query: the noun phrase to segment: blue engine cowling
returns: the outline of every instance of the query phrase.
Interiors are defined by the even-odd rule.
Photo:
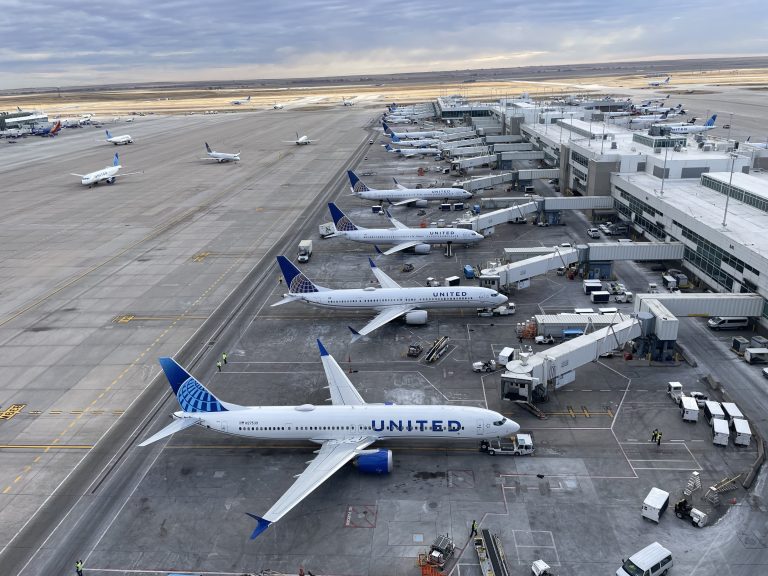
[[[385,449],[377,449],[375,450],[367,450],[357,456],[354,462],[360,472],[371,474],[387,474],[391,472],[393,467],[392,451]]]

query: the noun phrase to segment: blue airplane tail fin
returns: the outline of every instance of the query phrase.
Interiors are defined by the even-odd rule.
[[[370,190],[357,176],[353,171],[349,170],[347,172],[350,183],[351,190],[355,193],[362,192]]]
[[[113,166],[118,166],[119,164],[119,157],[118,153],[115,153],[113,160]]]
[[[205,143],[205,147],[208,153],[211,153],[212,151],[208,143],[206,141]]]
[[[180,365],[170,357],[161,357],[159,361],[166,377],[181,407],[184,412],[220,412],[229,410],[212,393],[193,377]]]
[[[706,123],[705,125],[708,126],[714,126],[717,116],[717,114],[713,114],[710,118]]]
[[[382,125],[385,133],[390,134],[392,134],[392,132],[390,128],[386,123],[387,122],[382,121]]]
[[[328,203],[328,205],[336,230],[342,232],[346,232],[358,230],[358,227],[354,225],[350,219],[333,203]]]
[[[112,138],[111,134],[110,134],[109,130],[105,130],[107,138],[110,139]]]
[[[398,136],[393,134],[391,137],[391,141],[394,142],[400,142],[401,140]]]
[[[289,260],[285,256],[279,255],[277,259],[279,265],[290,293],[304,293],[319,292],[321,288],[315,284],[307,277]]]

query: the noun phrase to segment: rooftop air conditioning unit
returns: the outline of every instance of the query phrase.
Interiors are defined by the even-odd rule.
[[[617,149],[617,142],[613,141],[611,144],[611,149]]]
[[[654,148],[654,153],[656,154],[660,154],[661,152],[661,148]]]

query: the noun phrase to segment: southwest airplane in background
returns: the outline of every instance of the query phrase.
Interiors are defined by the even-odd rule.
[[[350,182],[350,187],[353,195],[366,200],[381,201],[387,201],[395,206],[406,205],[412,205],[418,207],[426,207],[429,200],[435,201],[464,200],[473,196],[468,192],[459,188],[429,188],[413,189],[402,186],[395,180],[396,189],[371,189],[363,181],[359,179],[353,171],[347,171]]]
[[[400,132],[395,132],[388,126],[386,122],[381,122],[385,133],[401,139],[407,139],[430,138],[440,136],[445,134],[445,132],[437,130],[429,131]]]
[[[251,96],[246,97],[248,98],[242,99],[237,99],[230,102],[231,105],[238,105],[249,104],[251,99]]]
[[[663,86],[669,84],[670,80],[671,80],[671,76],[667,76],[665,80],[663,81],[654,81],[648,82],[648,86],[651,87],[658,87]]]
[[[42,136],[55,137],[57,133],[61,130],[62,126],[60,121],[58,121],[54,124],[43,128],[34,128],[31,133],[33,135]]]
[[[294,143],[297,145],[307,145],[317,141],[315,140],[311,140],[305,135],[299,136],[299,132],[296,132],[296,139],[293,141],[282,141],[285,143]]]
[[[240,152],[235,154],[229,153],[222,153],[214,151],[211,148],[206,141],[205,146],[207,153],[208,158],[200,158],[204,160],[213,159],[220,163],[225,162],[233,162],[240,161]]]
[[[134,142],[131,136],[126,134],[118,136],[112,136],[109,130],[105,130],[107,136],[106,141],[115,145],[121,145],[130,144]]]
[[[80,177],[82,185],[86,185],[91,187],[105,181],[108,184],[113,184],[118,176],[125,176],[139,173],[141,172],[135,172],[123,174],[117,174],[121,168],[118,155],[116,152],[113,159],[113,165],[94,172],[83,175],[79,174],[71,174],[71,175]]]
[[[277,306],[291,302],[300,301],[314,306],[346,309],[360,309],[375,310],[379,313],[359,331],[349,327],[353,334],[353,342],[397,318],[403,316],[407,324],[421,325],[426,323],[428,318],[427,309],[496,307],[506,302],[508,297],[488,288],[467,286],[453,287],[402,287],[377,267],[369,257],[370,268],[383,288],[368,287],[361,289],[330,289],[315,284],[284,256],[278,256],[277,259],[289,290],[280,301],[271,306]]]
[[[320,445],[315,456],[291,486],[263,516],[246,513],[258,523],[250,536],[254,539],[295,507],[347,463],[354,460],[361,473],[386,474],[392,470],[392,452],[387,449],[367,449],[376,441],[392,438],[460,439],[475,440],[508,437],[520,430],[517,423],[494,411],[475,407],[448,405],[403,405],[366,403],[336,361],[318,339],[317,343],[330,392],[331,405],[269,406],[243,406],[221,401],[171,358],[160,358],[160,364],[181,408],[173,414],[174,422],[138,445],[143,447],[194,425],[238,436],[263,439],[307,440]]]
[[[394,244],[394,246],[382,254],[388,255],[411,248],[418,254],[428,254],[432,244],[475,244],[484,238],[481,234],[471,230],[459,228],[410,228],[395,219],[387,212],[387,216],[395,227],[386,229],[378,228],[364,228],[354,225],[350,219],[333,203],[328,203],[329,208],[336,230],[332,236],[342,236],[353,241],[376,245],[381,244]]]
[[[675,126],[670,126],[669,129],[670,133],[675,134],[682,134],[701,133],[716,128],[715,122],[718,114],[714,114],[708,119],[706,123],[702,125],[686,124]]]

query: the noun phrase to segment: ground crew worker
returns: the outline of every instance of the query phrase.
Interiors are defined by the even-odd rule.
[[[82,560],[78,560],[75,564],[75,568],[76,570],[77,576],[83,576],[83,564]]]
[[[216,365],[219,372],[221,372],[222,367],[222,363],[221,361],[217,361]]]
[[[659,433],[658,429],[654,429],[652,433],[651,440],[651,442],[655,442],[657,441],[657,437]]]
[[[471,529],[470,537],[473,537],[477,535],[477,522],[473,520],[472,524]]]
[[[657,433],[657,446],[660,446],[661,441],[662,437],[662,433],[663,432],[659,431]]]
[[[228,353],[224,352],[222,354],[222,360],[225,365],[227,364],[227,354]]]

